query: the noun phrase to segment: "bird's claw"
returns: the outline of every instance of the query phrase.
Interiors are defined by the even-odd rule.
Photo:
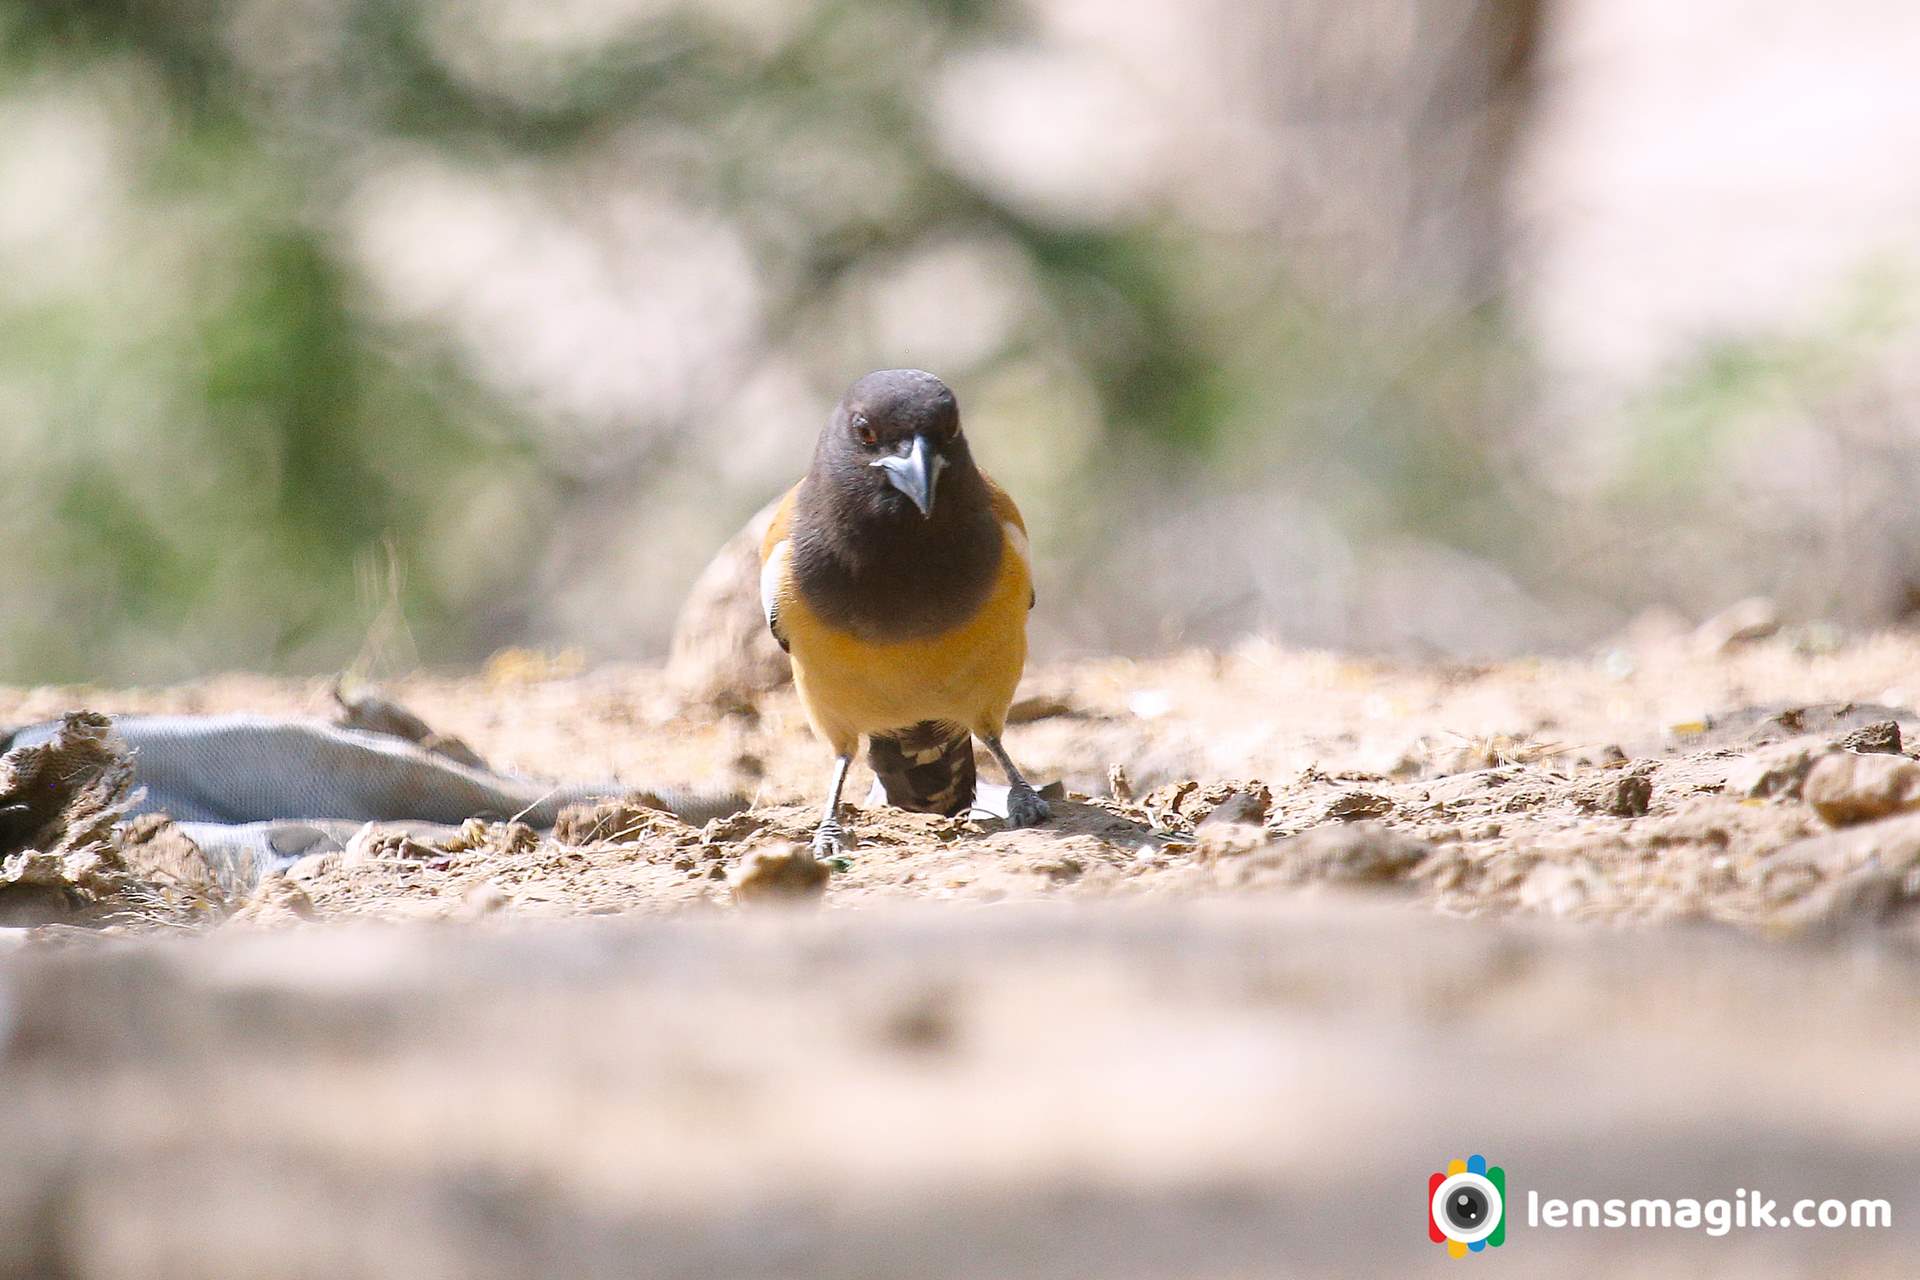
[[[1052,817],[1050,806],[1030,785],[1009,788],[1007,807],[1007,820],[1010,830],[1041,825]]]
[[[845,832],[838,822],[827,821],[821,823],[816,829],[811,841],[811,849],[816,857],[823,860],[841,855],[845,849]]]

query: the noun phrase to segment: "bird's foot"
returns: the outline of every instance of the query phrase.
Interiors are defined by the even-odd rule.
[[[1007,820],[1009,828],[1014,829],[1036,826],[1049,820],[1052,815],[1049,804],[1029,785],[1024,783],[1009,788],[1007,800]]]
[[[816,857],[822,860],[840,856],[844,851],[847,844],[844,830],[837,821],[830,819],[821,823],[816,829],[811,841],[811,849]]]

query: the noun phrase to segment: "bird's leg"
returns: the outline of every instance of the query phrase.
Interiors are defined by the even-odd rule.
[[[1051,818],[1050,807],[1021,774],[997,736],[983,736],[984,743],[1003,769],[1009,783],[1008,806],[1008,824],[1010,828],[1023,828],[1037,825]]]
[[[811,840],[811,848],[816,855],[823,857],[835,856],[842,852],[844,833],[837,817],[843,788],[852,760],[851,753],[837,756],[822,819]]]

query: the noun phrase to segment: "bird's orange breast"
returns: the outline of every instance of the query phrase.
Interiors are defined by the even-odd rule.
[[[998,576],[985,602],[967,621],[937,635],[892,642],[866,640],[831,626],[810,609],[788,575],[788,554],[783,542],[769,538],[767,553],[776,596],[780,629],[790,648],[798,694],[817,732],[840,754],[852,753],[860,735],[899,729],[925,720],[951,721],[981,735],[999,736],[1024,667],[1027,647],[1026,624],[1033,593],[1025,534],[1015,521],[1002,520],[1003,547]]]

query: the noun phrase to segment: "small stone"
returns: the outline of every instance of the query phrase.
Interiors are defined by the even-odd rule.
[[[1217,810],[1224,810],[1222,822],[1263,822],[1272,804],[1272,791],[1260,781],[1224,781],[1203,785],[1191,779],[1167,784],[1155,789],[1140,801],[1157,823],[1178,829],[1203,822]]]
[[[1842,736],[1837,745],[1846,750],[1864,754],[1901,754],[1903,747],[1902,734],[1898,722],[1893,720],[1882,720],[1862,727]]]
[[[1726,793],[1742,798],[1754,799],[1774,797],[1801,798],[1807,777],[1823,750],[1803,739],[1759,751],[1735,761],[1729,769],[1724,787]]]
[[[1124,765],[1116,763],[1110,765],[1107,771],[1107,782],[1110,796],[1118,802],[1131,802],[1135,797],[1132,780]]]
[[[1823,819],[1837,826],[1869,821],[1920,807],[1920,764],[1899,755],[1842,753],[1825,756],[1810,770],[1802,790],[1807,801]]]
[[[1216,824],[1263,826],[1273,803],[1271,793],[1264,785],[1251,788],[1233,790],[1215,803],[1196,829]]]
[[[1627,773],[1611,777],[1576,794],[1576,804],[1584,810],[1622,817],[1636,817],[1645,815],[1650,807],[1652,792],[1652,781],[1645,773]]]
[[[701,832],[700,843],[707,846],[744,839],[764,828],[766,824],[765,820],[746,812],[740,812],[710,820]]]
[[[816,901],[824,894],[830,872],[806,847],[787,844],[760,849],[748,855],[729,879],[734,899],[743,905],[792,904]]]
[[[1350,791],[1336,798],[1328,807],[1325,816],[1328,820],[1350,822],[1383,817],[1393,811],[1394,803],[1390,797],[1364,791]]]

